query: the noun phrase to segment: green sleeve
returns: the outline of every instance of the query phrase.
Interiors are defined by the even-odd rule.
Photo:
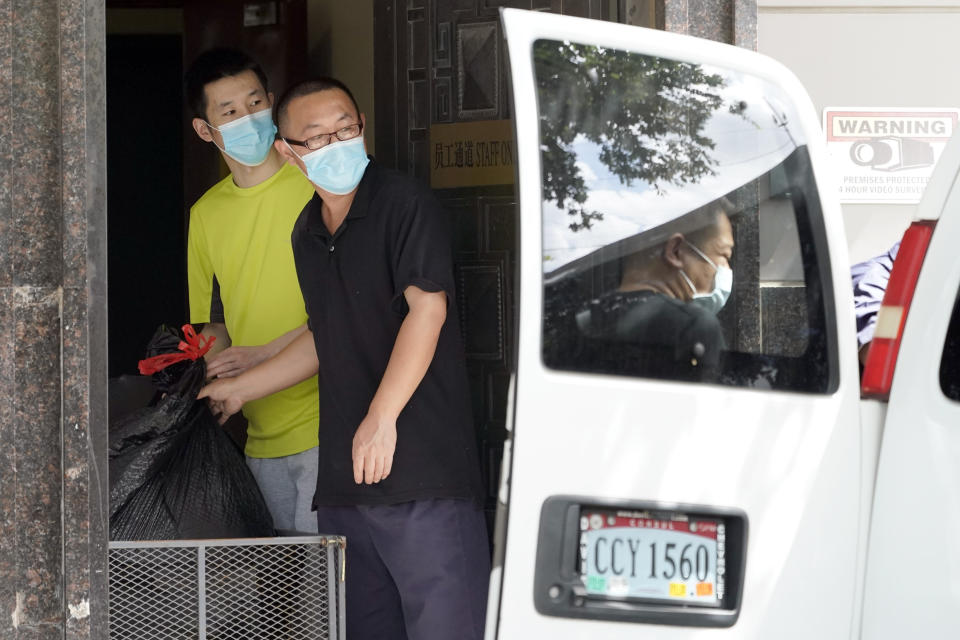
[[[210,322],[211,301],[213,291],[214,271],[205,232],[200,217],[195,212],[191,211],[188,239],[187,259],[189,306],[189,315],[191,324],[198,324]]]

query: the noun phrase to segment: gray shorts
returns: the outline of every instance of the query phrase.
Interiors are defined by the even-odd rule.
[[[287,456],[276,458],[254,458],[247,456],[246,461],[258,484],[274,520],[274,528],[313,534],[317,533],[317,516],[312,512],[312,500],[316,489],[318,461],[318,446],[305,451]]]

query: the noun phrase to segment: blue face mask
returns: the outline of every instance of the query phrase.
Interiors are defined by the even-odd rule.
[[[272,120],[271,109],[265,109],[217,127],[207,124],[221,133],[224,146],[221,150],[237,162],[247,166],[258,166],[266,160],[276,135],[277,130]]]
[[[716,265],[710,258],[694,245],[685,241],[698,255],[715,269],[714,286],[710,293],[701,293],[697,291],[691,280],[683,270],[679,272],[692,291],[692,303],[697,304],[714,314],[718,313],[724,306],[732,292],[732,271],[729,267]]]
[[[307,178],[323,190],[336,195],[346,195],[353,191],[359,183],[369,162],[363,146],[363,137],[359,137],[350,140],[334,142],[300,157],[306,168]]]

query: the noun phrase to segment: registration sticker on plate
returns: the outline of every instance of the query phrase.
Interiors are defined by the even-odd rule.
[[[723,598],[724,590],[726,530],[722,520],[696,517],[685,514],[622,511],[582,508],[580,520],[580,574],[588,596],[615,598],[638,598],[705,606],[719,606]]]

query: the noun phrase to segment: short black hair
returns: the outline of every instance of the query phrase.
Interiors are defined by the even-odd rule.
[[[253,71],[257,76],[265,92],[269,91],[267,78],[260,65],[252,57],[240,50],[229,48],[214,48],[201,53],[191,64],[184,77],[185,98],[194,118],[206,119],[206,99],[205,86],[222,78],[232,77],[247,71]]]
[[[297,98],[332,89],[338,89],[344,92],[350,99],[355,109],[358,119],[361,113],[357,102],[349,88],[343,82],[331,77],[318,77],[296,83],[287,89],[276,103],[274,109],[274,118],[276,126],[280,129],[280,122],[285,117],[290,102]]]
[[[739,211],[732,201],[725,195],[689,213],[691,220],[687,224],[689,230],[685,232],[688,241],[698,245],[709,240],[719,233],[720,215],[726,215],[729,221]]]
[[[688,242],[697,246],[711,239],[719,233],[721,216],[725,216],[733,223],[736,217],[742,213],[733,201],[725,196],[716,199],[668,221],[652,227],[622,241],[621,254],[623,258],[628,258],[644,262],[657,259],[669,238],[675,233],[681,233]]]

